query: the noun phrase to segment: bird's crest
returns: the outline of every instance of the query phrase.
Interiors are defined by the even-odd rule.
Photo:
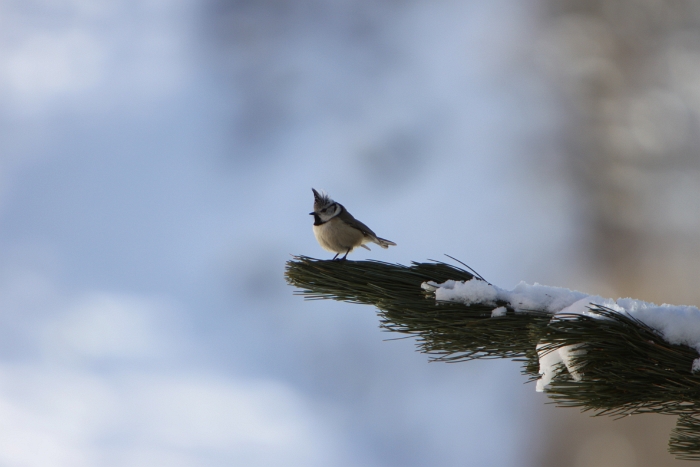
[[[325,207],[330,205],[334,202],[330,197],[325,191],[321,190],[320,194],[316,189],[312,188],[314,195],[314,211],[319,212]]]

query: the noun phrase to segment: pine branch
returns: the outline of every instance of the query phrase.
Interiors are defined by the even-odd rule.
[[[700,460],[700,419],[693,415],[700,412],[700,374],[689,371],[699,352],[691,347],[671,344],[663,340],[659,333],[634,318],[594,304],[590,306],[592,316],[551,314],[543,310],[516,311],[510,302],[495,303],[506,308],[505,315],[492,317],[493,304],[470,304],[436,301],[434,294],[421,288],[423,282],[468,281],[476,277],[471,272],[440,262],[416,263],[406,266],[373,261],[326,261],[300,256],[288,262],[285,273],[288,283],[300,289],[297,293],[309,299],[329,299],[376,306],[382,328],[415,337],[420,351],[429,354],[434,360],[453,362],[487,358],[507,358],[523,362],[523,372],[532,380],[540,379],[538,343],[540,355],[570,346],[578,351],[571,357],[569,371],[562,364],[546,391],[558,406],[579,407],[596,415],[622,416],[645,413],[679,415],[678,425],[671,435],[669,451],[679,458]],[[571,368],[579,379],[572,378]]]
[[[492,306],[484,305],[467,306],[456,303],[436,303],[433,296],[420,288],[425,281],[470,280],[475,277],[472,273],[440,262],[428,263],[414,263],[410,266],[395,265],[376,261],[323,261],[301,256],[287,263],[286,281],[302,290],[296,293],[310,299],[319,299],[323,298],[376,306],[379,310],[381,327],[387,330],[415,336],[421,351],[430,354],[436,359],[446,361],[457,361],[478,358],[521,358],[536,355],[531,340],[531,324],[538,323],[541,328],[549,321],[550,316],[542,314],[516,314],[510,309],[506,316],[491,319]]]
[[[677,422],[676,428],[672,431],[669,443],[669,452],[674,454],[678,459],[700,461],[700,438],[697,433],[700,433],[700,416],[688,413],[680,415]]]

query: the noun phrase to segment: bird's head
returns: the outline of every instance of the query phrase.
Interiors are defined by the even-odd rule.
[[[314,210],[310,214],[321,220],[321,222],[325,222],[340,214],[342,208],[339,204],[332,200],[327,193],[322,190],[320,193],[316,190],[312,188],[314,196]]]

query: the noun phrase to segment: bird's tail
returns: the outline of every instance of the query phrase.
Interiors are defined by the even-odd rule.
[[[376,243],[383,248],[386,249],[390,246],[396,246],[396,243],[393,242],[382,238],[377,237],[375,243]]]

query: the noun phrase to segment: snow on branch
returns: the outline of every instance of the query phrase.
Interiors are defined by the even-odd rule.
[[[435,360],[452,362],[483,358],[509,358],[523,363],[523,373],[560,406],[578,407],[595,415],[623,416],[651,412],[679,416],[677,426],[670,436],[669,449],[677,458],[700,460],[700,423],[694,414],[700,413],[700,309],[690,306],[657,305],[628,298],[613,300],[560,288],[522,283],[510,291],[492,285],[468,271],[440,262],[416,263],[406,266],[375,261],[325,261],[299,255],[286,263],[286,280],[308,299],[332,299],[377,307],[381,328],[415,337],[420,351],[427,353]]]

